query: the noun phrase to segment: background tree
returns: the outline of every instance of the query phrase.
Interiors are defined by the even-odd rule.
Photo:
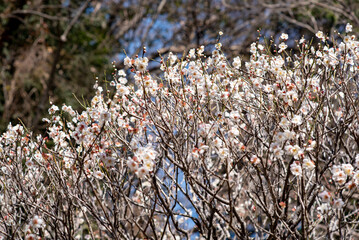
[[[345,22],[351,22],[355,28],[359,26],[358,14],[359,4],[356,0],[341,1],[323,0],[293,1],[245,0],[188,0],[162,1],[114,0],[105,1],[75,0],[67,1],[61,0],[7,1],[1,0],[0,5],[0,18],[1,22],[0,33],[0,83],[2,90],[0,97],[0,108],[1,116],[0,129],[4,129],[8,122],[20,119],[33,129],[41,129],[41,119],[50,102],[65,102],[78,108],[80,105],[71,94],[75,91],[80,100],[83,95],[86,100],[97,75],[101,80],[108,78],[109,62],[124,57],[123,48],[130,57],[138,54],[144,45],[153,51],[148,54],[150,59],[158,59],[158,53],[165,54],[169,52],[182,53],[191,48],[215,43],[218,31],[222,30],[225,34],[222,41],[229,56],[239,55],[248,56],[247,48],[258,36],[257,29],[264,29],[261,36],[269,38],[283,32],[298,38],[302,35],[310,36],[319,30],[332,34],[335,28],[344,27]],[[153,63],[150,67],[153,70],[159,66]]]

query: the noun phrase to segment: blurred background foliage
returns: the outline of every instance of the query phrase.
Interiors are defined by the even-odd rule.
[[[0,131],[4,130],[9,122],[18,123],[20,118],[26,126],[35,131],[41,131],[43,127],[41,119],[46,116],[50,101],[60,105],[64,103],[79,109],[80,105],[72,93],[80,99],[89,99],[96,76],[102,81],[111,79],[113,60],[119,69],[125,54],[132,56],[139,54],[145,45],[148,50],[147,56],[151,59],[157,59],[160,54],[165,55],[170,51],[180,54],[191,48],[215,43],[220,30],[224,32],[222,40],[224,50],[229,57],[237,55],[247,58],[250,44],[259,37],[257,30],[261,29],[261,37],[278,39],[279,34],[284,32],[289,34],[290,39],[304,37],[311,38],[319,29],[332,36],[335,29],[343,30],[347,22],[351,23],[356,30],[359,26],[359,0],[353,0],[181,0],[31,0],[0,0],[0,122]],[[151,70],[156,71],[157,65],[152,63]],[[288,45],[294,45],[293,41],[288,41]]]

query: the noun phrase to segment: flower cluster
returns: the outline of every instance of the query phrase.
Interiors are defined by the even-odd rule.
[[[318,45],[312,45],[302,38],[291,56],[287,51],[288,34],[282,33],[279,46],[256,42],[251,45],[249,61],[243,61],[244,57],[237,57],[230,61],[223,55],[221,42],[216,43],[215,49],[207,53],[202,45],[181,58],[171,52],[166,57],[161,57],[160,68],[163,73],[160,77],[152,76],[147,69],[149,60],[145,57],[124,58],[125,69],[116,69],[106,90],[96,83],[94,96],[81,113],[69,106],[51,106],[48,118],[43,120],[48,123],[46,136],[35,136],[22,126],[10,126],[0,139],[1,172],[0,203],[0,236],[7,237],[16,233],[18,238],[35,239],[42,238],[79,237],[86,234],[93,239],[105,236],[114,239],[129,239],[138,238],[157,239],[188,238],[192,237],[226,239],[266,238],[270,235],[285,239],[308,239],[326,236],[349,238],[354,236],[359,224],[356,216],[359,210],[356,204],[359,180],[359,117],[358,102],[359,42],[350,34],[352,27],[348,25],[340,43],[329,44],[323,31],[316,34]]]

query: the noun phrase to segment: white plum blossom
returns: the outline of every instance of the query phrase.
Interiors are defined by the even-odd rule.
[[[284,128],[285,128],[289,127],[290,123],[286,117],[282,117],[280,122],[279,125]]]
[[[300,115],[296,115],[292,118],[291,122],[296,125],[300,125],[302,122],[302,117]]]
[[[148,168],[147,168],[143,166],[144,167],[141,167],[137,170],[136,175],[139,176],[137,177],[141,179],[148,175],[149,171]]]
[[[347,176],[349,176],[353,175],[354,171],[354,167],[350,164],[342,164],[342,166],[341,166],[344,172]]]
[[[288,34],[284,33],[282,33],[280,37],[282,40],[287,40],[288,38]]]
[[[118,70],[117,75],[124,78],[125,76],[126,78],[126,74],[124,70],[123,69],[119,69],[121,70]],[[127,80],[125,77],[126,81],[127,83]]]
[[[222,158],[224,158],[228,156],[229,154],[229,152],[228,148],[220,148],[218,151],[219,156]]]
[[[287,150],[287,154],[294,156],[295,159],[299,159],[298,158],[303,155],[303,150],[297,145],[289,145],[285,146],[285,148],[286,152]]]
[[[295,176],[296,176],[300,177],[302,174],[302,169],[299,163],[295,162],[293,162],[290,166],[291,173]]]
[[[194,58],[195,56],[195,49],[191,49],[189,52],[189,58]]]
[[[125,68],[118,70],[115,66],[112,78],[105,87],[96,82],[93,97],[78,109],[65,105],[53,105],[49,108],[44,135],[37,135],[24,126],[9,124],[5,132],[0,135],[0,205],[2,214],[0,224],[0,238],[15,235],[14,239],[35,239],[55,237],[54,228],[60,237],[71,233],[70,238],[84,238],[83,234],[92,234],[88,238],[126,238],[180,239],[197,235],[201,237],[248,239],[252,236],[282,236],[286,238],[323,238],[337,232],[341,226],[344,238],[347,229],[355,229],[359,222],[355,215],[359,182],[359,154],[357,139],[359,132],[356,103],[358,99],[356,80],[359,73],[359,43],[356,37],[347,33],[354,29],[348,23],[342,42],[319,43],[301,39],[294,49],[286,52],[296,41],[288,40],[288,34],[281,33],[278,46],[272,42],[266,43],[260,38],[249,46],[250,56],[233,56],[233,62],[228,61],[222,50],[221,37],[205,53],[204,46],[191,49],[188,54],[170,53],[166,56],[159,56],[160,68],[155,74],[147,70],[149,61],[144,50],[142,55],[124,59]],[[326,37],[321,31],[315,35],[324,42]],[[304,225],[307,231],[298,230],[298,222]],[[273,229],[266,226],[273,221],[277,223]],[[213,224],[206,223],[209,218]]]
[[[133,160],[134,159],[129,159],[127,162],[127,166],[129,167],[132,172],[137,172],[139,166],[138,162]]]
[[[307,158],[306,158],[304,159],[303,160],[303,168],[308,170],[312,170],[316,167],[315,166],[314,162]]]
[[[337,166],[333,166],[332,170],[333,176],[333,180],[337,182],[337,183],[341,185],[345,183],[347,179],[347,175],[345,173],[342,169],[341,167]]]
[[[341,209],[344,204],[343,200],[340,198],[338,199],[336,199],[334,200],[332,205],[334,209]]]
[[[324,33],[321,31],[319,31],[316,33],[316,37],[323,41],[324,41],[325,37],[324,38]]]
[[[345,29],[346,33],[352,32],[352,30],[353,26],[349,23],[347,23]]]
[[[235,137],[239,135],[240,133],[238,129],[239,128],[233,127],[229,132],[229,136],[231,137]]]
[[[358,170],[354,172],[353,177],[354,180],[356,184],[359,184],[359,170]]]
[[[121,76],[121,77],[118,78],[118,82],[123,85],[127,83],[127,81],[128,83],[127,78]]]
[[[358,169],[359,167],[359,154],[357,154],[355,158],[355,165]]]
[[[239,69],[241,66],[241,61],[240,57],[235,57],[233,63],[233,67],[237,69]]]
[[[130,92],[128,88],[129,87],[123,86],[119,86],[119,89],[118,87],[117,91],[121,96],[124,95],[128,95]]]
[[[97,171],[93,173],[94,177],[96,177],[98,179],[103,179],[104,175],[101,171]]]
[[[283,42],[279,44],[279,51],[278,52],[280,53],[286,49],[287,49],[288,46]]]

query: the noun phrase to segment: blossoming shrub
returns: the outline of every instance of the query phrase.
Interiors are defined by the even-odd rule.
[[[278,48],[274,45],[252,44],[250,61],[243,64],[239,56],[230,63],[224,56],[219,42],[210,56],[204,56],[204,48],[193,49],[179,60],[173,53],[161,61],[162,78],[154,78],[147,70],[148,60],[145,56],[134,59],[126,58],[125,63],[130,70],[134,84],[129,84],[124,69],[116,72],[108,90],[96,85],[96,94],[83,112],[76,112],[69,106],[49,108],[48,137],[35,136],[23,127],[11,125],[1,137],[0,235],[4,238],[49,239],[201,239],[313,239],[317,238],[358,239],[359,130],[358,93],[359,44],[348,25],[340,43],[329,42],[322,32],[317,33],[319,44],[311,45],[304,38],[297,42],[297,48],[292,55],[287,52],[287,34],[282,34]]]

